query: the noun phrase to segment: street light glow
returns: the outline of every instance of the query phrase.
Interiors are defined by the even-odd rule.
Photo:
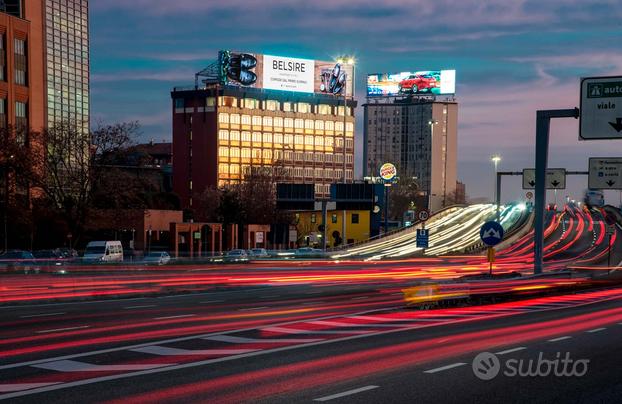
[[[497,162],[501,161],[501,156],[497,155],[493,155],[491,158],[491,161],[495,163],[499,163]]]

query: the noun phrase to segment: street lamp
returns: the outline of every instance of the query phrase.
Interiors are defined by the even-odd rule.
[[[344,85],[342,89],[344,106],[343,115],[344,120],[343,121],[343,184],[347,183],[346,176],[347,167],[346,138],[347,114],[347,73],[344,72],[345,76]],[[351,56],[342,56],[338,58],[336,63],[352,65],[352,98],[354,98],[354,81],[355,77],[354,74],[355,68],[354,70],[355,59]],[[342,236],[343,244],[347,243],[346,232],[346,222],[347,214],[346,210],[343,210],[342,221]]]
[[[497,191],[497,180],[498,164],[501,160],[501,156],[496,154],[492,156],[491,155],[491,160],[494,164],[494,176],[493,180],[494,188],[493,186],[494,194],[494,199],[496,202],[498,198]],[[496,205],[495,210],[496,208],[497,220],[499,217],[499,204],[495,202]]]

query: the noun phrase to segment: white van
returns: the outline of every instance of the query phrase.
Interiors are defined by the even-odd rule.
[[[82,260],[88,261],[111,262],[119,262],[123,261],[123,248],[120,241],[93,241],[88,243]]]

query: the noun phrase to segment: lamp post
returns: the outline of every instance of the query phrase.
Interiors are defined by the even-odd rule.
[[[494,200],[496,201],[498,196],[497,194],[496,185],[498,168],[498,164],[501,160],[501,156],[499,155],[492,155],[491,160],[494,164],[494,175],[493,180],[494,186],[493,188],[494,192]],[[496,204],[495,209],[498,218],[499,209],[499,206],[500,205]]]
[[[434,138],[434,126],[438,124],[439,123],[436,119],[432,119],[428,121],[428,125],[430,126],[431,135],[430,140],[430,150],[432,150],[432,146]],[[431,209],[431,192],[432,184],[431,173],[430,171],[430,176],[429,183],[427,191],[427,209]]]
[[[347,163],[346,133],[347,119],[347,73],[344,72],[345,77],[343,91],[343,102],[344,104],[343,115],[343,184],[347,183],[346,177]],[[352,98],[354,98],[354,69],[355,59],[349,55],[345,57],[341,57],[337,59],[337,63],[352,65]],[[346,227],[347,211],[343,209],[342,216],[342,245],[347,244],[346,231]]]

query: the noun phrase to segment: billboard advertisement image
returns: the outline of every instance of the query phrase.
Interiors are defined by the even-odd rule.
[[[430,71],[404,72],[392,74],[370,74],[367,78],[367,96],[396,96],[409,94],[422,95],[448,95],[455,94],[455,82],[456,70],[434,70]]]
[[[352,85],[353,65],[333,62],[240,52],[226,51],[219,51],[220,78],[221,84],[262,89],[311,93],[321,93],[342,96],[345,88],[347,97],[352,95]]]

